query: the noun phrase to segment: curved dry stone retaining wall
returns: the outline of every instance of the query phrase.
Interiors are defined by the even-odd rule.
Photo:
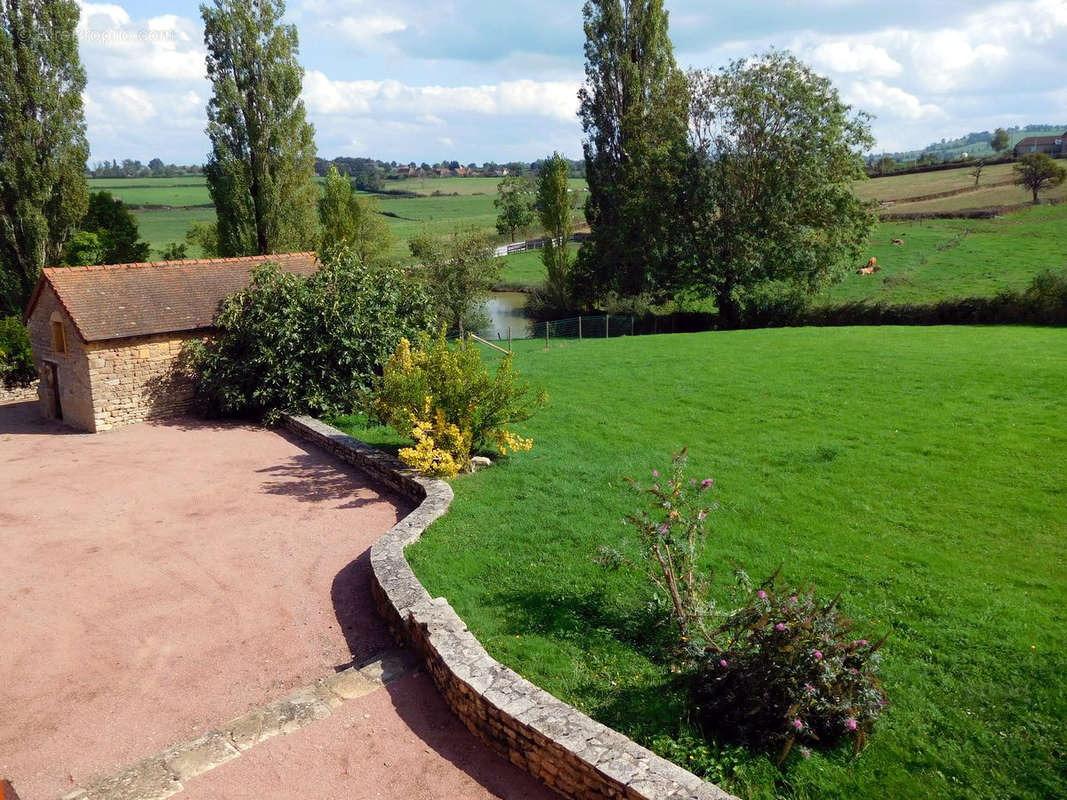
[[[737,800],[732,796],[572,708],[491,658],[444,598],[431,598],[414,574],[404,556],[404,548],[416,541],[431,523],[447,512],[454,494],[445,482],[418,477],[395,459],[311,417],[286,416],[285,426],[418,503],[418,507],[371,547],[372,583],[379,609],[397,636],[417,650],[446,701],[468,728],[493,749],[567,798],[626,798],[630,800]]]

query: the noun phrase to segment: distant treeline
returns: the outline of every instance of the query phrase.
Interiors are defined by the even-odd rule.
[[[364,157],[339,157],[331,160],[316,158],[315,170],[318,175],[325,176],[333,165],[351,177],[358,188],[364,191],[394,193],[407,193],[402,190],[391,190],[387,181],[399,181],[409,178],[466,177],[496,177],[536,175],[544,161],[499,163],[491,162],[462,164],[455,160],[434,163],[422,162],[399,163],[395,161],[388,162]],[[571,177],[584,178],[586,164],[582,161],[569,161]]]
[[[120,178],[163,177],[198,176],[203,174],[203,166],[199,164],[191,165],[165,164],[160,158],[153,158],[147,165],[138,160],[130,159],[95,162],[92,168],[87,169],[87,176],[94,178]]]

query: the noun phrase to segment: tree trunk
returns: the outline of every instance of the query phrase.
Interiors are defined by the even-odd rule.
[[[1032,187],[1033,200],[1033,204],[1035,205],[1039,204],[1038,191],[1038,187]]]
[[[728,285],[721,288],[716,295],[716,303],[718,310],[720,328],[731,330],[740,328],[741,318],[741,311],[739,303],[733,298],[732,285]]]

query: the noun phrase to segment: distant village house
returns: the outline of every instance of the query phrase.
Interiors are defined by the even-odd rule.
[[[1054,157],[1067,157],[1067,148],[1064,147],[1067,140],[1067,130],[1062,134],[1057,136],[1027,137],[1017,143],[1013,149],[1013,154],[1015,158],[1034,153],[1042,153]]]
[[[247,287],[252,269],[266,262],[275,262],[288,272],[310,276],[317,268],[314,252],[253,257],[44,269],[27,307],[26,318],[35,363],[40,377],[38,393],[42,414],[82,430],[96,432],[147,419],[187,413],[193,397],[193,386],[174,369],[185,343],[209,334],[224,299]]]

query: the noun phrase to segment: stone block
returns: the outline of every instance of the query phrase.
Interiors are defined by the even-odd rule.
[[[163,763],[181,782],[208,771],[239,756],[241,752],[221,734],[214,732],[193,741],[177,746],[163,755]]]

